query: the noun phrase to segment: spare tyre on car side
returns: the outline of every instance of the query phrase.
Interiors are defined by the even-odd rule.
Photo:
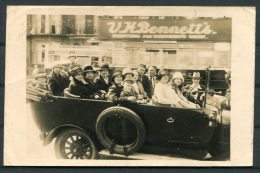
[[[139,116],[133,111],[128,108],[123,107],[119,106],[115,106],[106,109],[99,115],[96,123],[96,131],[98,139],[105,148],[109,149],[110,153],[114,153],[119,154],[128,155],[136,151],[141,148],[145,140],[146,134],[146,130],[144,124]]]

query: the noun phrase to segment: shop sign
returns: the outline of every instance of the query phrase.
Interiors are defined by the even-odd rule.
[[[166,20],[156,19],[152,20],[136,19],[102,19],[102,17],[99,21],[99,35],[100,39],[124,39],[129,40],[133,39],[150,40],[180,40],[187,41],[196,40],[219,41],[231,41],[231,18],[211,19],[176,19]]]

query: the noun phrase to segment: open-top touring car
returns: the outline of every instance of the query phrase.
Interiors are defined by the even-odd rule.
[[[59,158],[76,159],[96,159],[99,155],[99,151],[105,148],[112,154],[114,153],[127,156],[148,146],[152,146],[156,149],[167,147],[173,150],[177,148],[180,150],[191,149],[203,151],[196,158],[203,159],[209,153],[214,156],[218,155],[222,152],[224,147],[226,153],[229,153],[229,143],[230,133],[228,117],[223,115],[223,110],[213,111],[209,111],[204,107],[198,109],[182,108],[176,108],[165,105],[151,104],[143,104],[129,103],[115,104],[109,101],[103,100],[81,99],[68,93],[63,97],[49,96],[44,90],[27,87],[27,98],[32,101],[30,102],[34,118],[43,135],[41,135],[45,145],[50,143],[56,137],[55,145],[56,153]]]

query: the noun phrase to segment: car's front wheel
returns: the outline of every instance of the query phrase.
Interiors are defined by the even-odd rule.
[[[88,134],[77,129],[69,129],[60,133],[57,137],[55,144],[55,151],[58,158],[69,159],[95,159],[98,157],[98,153],[93,141],[92,140]]]

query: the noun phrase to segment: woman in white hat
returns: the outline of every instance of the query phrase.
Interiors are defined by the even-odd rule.
[[[182,73],[178,72],[175,72],[173,75],[171,82],[171,86],[173,91],[174,91],[176,101],[177,99],[178,101],[178,103],[184,107],[189,108],[199,108],[201,107],[197,104],[195,104],[187,100],[187,98],[183,96],[181,89],[182,87],[183,82],[184,84],[184,79]]]
[[[158,83],[155,86],[153,98],[152,100],[156,103],[166,105],[170,105],[174,107],[182,107],[179,103],[178,105],[178,100],[176,99],[176,95],[171,88],[169,84],[170,78],[170,74],[164,69],[160,69],[162,70],[159,70],[157,78],[158,79]]]

